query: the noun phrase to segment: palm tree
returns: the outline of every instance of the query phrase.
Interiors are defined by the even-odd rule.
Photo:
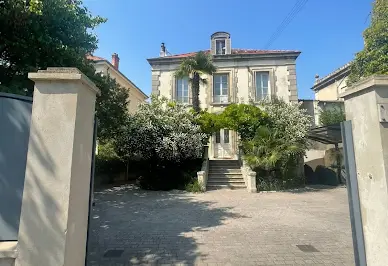
[[[192,96],[192,100],[193,108],[195,112],[199,113],[200,111],[199,93],[200,83],[206,84],[206,79],[201,78],[202,74],[212,75],[216,71],[216,67],[213,65],[211,56],[204,52],[200,51],[193,56],[186,58],[184,58],[175,74],[175,78],[181,78],[188,77],[191,85]]]

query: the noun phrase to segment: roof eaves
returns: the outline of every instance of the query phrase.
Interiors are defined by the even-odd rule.
[[[299,51],[287,51],[283,52],[277,52],[260,54],[250,53],[235,54],[221,55],[213,55],[213,60],[216,61],[223,61],[233,59],[242,59],[263,58],[288,58],[297,59],[297,57],[302,53]],[[182,61],[184,57],[159,57],[155,58],[151,58],[147,59],[147,60],[151,66],[154,63],[178,63]]]
[[[343,76],[347,75],[350,71],[350,64],[352,63],[347,63],[347,64],[338,69],[326,76],[322,78],[315,82],[314,86],[310,89],[315,91],[319,90],[326,85],[337,78],[341,76]]]
[[[147,95],[138,87],[128,78],[119,70],[118,70],[107,60],[99,60],[97,61],[93,61],[96,63],[102,62],[106,63],[110,66],[112,70],[116,71],[122,78],[126,80],[135,88],[142,94],[144,95],[147,100],[150,97]]]

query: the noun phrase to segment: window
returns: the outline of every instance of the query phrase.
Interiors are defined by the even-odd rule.
[[[216,103],[228,103],[228,74],[215,74],[213,78],[213,102]]]
[[[188,104],[189,102],[189,93],[188,78],[184,78],[180,79],[177,79],[176,82],[176,101],[180,103],[183,103]]]
[[[217,55],[226,54],[225,40],[216,40],[216,53]]]
[[[224,129],[224,143],[229,143],[229,129]]]
[[[267,98],[269,95],[269,72],[256,72],[255,74],[256,86],[256,90],[255,92],[256,96],[256,100],[261,100]]]
[[[217,131],[216,134],[216,143],[220,143],[220,138],[221,136],[220,131]]]

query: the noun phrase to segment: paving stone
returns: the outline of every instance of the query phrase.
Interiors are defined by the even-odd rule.
[[[88,266],[95,265],[103,266],[116,265],[277,265],[354,265],[352,243],[347,200],[346,188],[322,189],[306,190],[302,192],[263,193],[251,194],[244,190],[217,190],[199,194],[195,194],[178,191],[162,192],[144,191],[131,186],[106,189],[95,193],[96,204],[93,208],[89,242]],[[119,257],[104,258],[104,253],[108,250],[124,250]],[[317,252],[303,252],[296,245],[312,245]]]

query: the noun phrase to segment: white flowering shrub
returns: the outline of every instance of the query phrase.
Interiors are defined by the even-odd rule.
[[[283,138],[287,141],[291,143],[297,143],[306,149],[308,142],[307,135],[310,128],[311,122],[312,117],[307,114],[307,110],[300,108],[301,103],[286,103],[284,100],[276,98],[264,100],[259,103],[262,108],[266,112],[271,123],[270,127],[274,130]]]
[[[308,145],[308,140],[307,136],[310,126],[311,117],[306,112],[306,110],[300,109],[299,103],[287,103],[282,100],[276,98],[271,100],[264,100],[259,103],[267,117],[267,124],[259,128],[256,133],[254,138],[245,140],[242,143],[247,163],[257,172],[257,182],[259,190],[267,190],[288,188],[302,185],[304,182],[303,176],[299,174],[298,170],[300,166],[302,156],[304,155]]]
[[[123,126],[122,132],[116,141],[116,145],[119,155],[126,160],[137,160],[146,162],[153,183],[158,178],[158,187],[162,182],[175,182],[168,179],[172,176],[182,176],[181,172],[188,170],[187,162],[200,160],[202,158],[203,146],[206,135],[202,133],[200,127],[195,123],[196,115],[188,110],[183,106],[174,102],[170,102],[165,98],[152,97],[151,103],[145,103],[141,105],[136,113],[129,116],[129,120],[127,124]]]
[[[125,137],[125,153],[130,156],[134,155],[138,156],[142,159],[150,159],[155,157],[161,160],[174,161],[178,162],[189,159],[201,158],[203,149],[203,140],[207,137],[201,131],[200,127],[194,123],[195,118],[195,114],[189,111],[183,106],[169,101],[165,98],[161,98],[153,97],[151,103],[143,103],[135,114],[130,116],[128,126],[128,130]]]

